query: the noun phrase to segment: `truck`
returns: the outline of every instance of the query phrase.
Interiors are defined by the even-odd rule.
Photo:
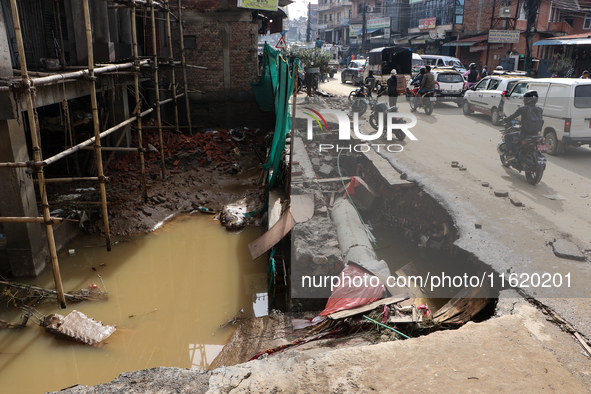
[[[368,57],[368,66],[364,71],[364,80],[369,74],[369,70],[373,71],[373,74],[376,79],[376,87],[387,85],[387,81],[391,74],[391,69],[396,69],[397,73],[399,93],[404,94],[406,89],[406,80],[409,79],[412,72],[413,62],[413,54],[410,48],[398,46],[385,47],[377,48],[370,51]]]

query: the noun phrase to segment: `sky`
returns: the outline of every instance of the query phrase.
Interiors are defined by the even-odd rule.
[[[295,0],[295,3],[288,6],[289,19],[297,19],[301,16],[307,16],[307,11],[308,3],[317,4],[317,0]]]

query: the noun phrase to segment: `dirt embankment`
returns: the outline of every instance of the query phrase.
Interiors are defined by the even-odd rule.
[[[245,128],[230,130],[210,130],[189,136],[167,131],[164,136],[166,179],[161,179],[160,147],[156,134],[147,134],[143,144],[147,149],[145,156],[147,199],[143,198],[139,155],[135,152],[115,157],[105,172],[110,181],[106,184],[111,236],[124,236],[152,230],[164,221],[179,213],[190,213],[204,207],[219,213],[227,204],[240,203],[245,213],[259,209],[264,205],[264,185],[261,164],[265,154],[264,138],[267,132]],[[48,187],[51,199],[56,201],[52,209],[60,210],[60,214],[66,216],[73,210],[84,210],[91,220],[87,224],[87,232],[104,234],[104,228],[100,213],[100,192],[94,183],[83,185],[55,184]],[[260,218],[249,221],[260,225]],[[71,199],[61,201],[65,196]]]

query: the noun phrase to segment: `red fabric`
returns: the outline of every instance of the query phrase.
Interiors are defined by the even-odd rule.
[[[347,187],[347,191],[344,195],[343,194],[343,198],[347,198],[347,192],[348,192],[349,195],[355,195],[355,189],[360,186],[364,186],[367,187],[367,185],[360,177],[356,176],[352,177],[350,182]]]
[[[340,284],[335,283],[335,287],[330,297],[324,310],[320,314],[322,317],[339,311],[351,309],[360,306],[365,305],[383,298],[384,290],[384,286],[374,278],[370,283],[370,278],[375,276],[370,274],[355,264],[349,264],[341,271],[340,278]],[[372,284],[380,283],[375,288]]]

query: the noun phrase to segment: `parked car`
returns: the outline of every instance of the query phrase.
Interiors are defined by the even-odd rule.
[[[429,65],[432,67],[447,67],[451,66],[457,71],[462,73],[467,72],[465,68],[458,58],[454,57],[437,55],[421,55],[425,65]]]
[[[444,68],[435,68],[430,71],[434,75],[435,81],[435,90],[436,92],[434,96],[437,102],[455,102],[460,108],[463,103],[464,92],[467,90],[467,85],[461,73],[450,67]],[[413,88],[408,81],[407,92],[410,92]]]
[[[511,91],[514,85],[519,82],[532,79],[517,75],[492,75],[484,78],[478,82],[465,92],[464,96],[463,111],[466,116],[475,111],[490,115],[493,125],[499,125],[501,121],[501,115],[504,111],[503,109],[506,93]]]
[[[341,82],[345,83],[350,80],[353,84],[360,84],[363,80],[363,73],[367,63],[367,59],[354,59],[356,60],[351,60],[347,67],[341,73]]]
[[[548,153],[554,155],[564,153],[565,145],[578,147],[584,145],[591,145],[591,80],[587,79],[559,78],[548,78],[544,79],[535,79],[520,81],[514,85],[512,90],[507,94],[504,104],[504,113],[510,115],[523,105],[523,94],[529,90],[537,90],[539,97],[537,105],[543,109],[543,134],[549,147]]]

